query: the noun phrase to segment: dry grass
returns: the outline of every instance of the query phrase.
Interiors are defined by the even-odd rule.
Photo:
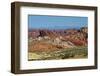
[[[28,60],[46,60],[59,59],[70,59],[83,58],[87,58],[88,54],[88,52],[87,47],[82,46],[80,47],[70,48],[66,49],[62,49],[55,51],[46,51],[38,52],[40,51],[30,52],[28,54]]]

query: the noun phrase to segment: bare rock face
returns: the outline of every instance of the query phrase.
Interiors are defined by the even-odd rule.
[[[34,30],[29,30],[28,35],[29,39],[31,36],[33,38],[37,38],[40,34],[39,30],[38,30],[32,29]]]
[[[81,30],[81,32],[86,33],[88,32],[88,28],[87,27],[83,27],[79,30]]]
[[[40,33],[41,38],[42,37],[46,36],[53,37],[55,36],[55,33],[53,31],[47,30],[41,30]]]
[[[73,29],[59,30],[52,30],[44,29],[40,30],[42,29],[36,29],[38,30],[34,29],[29,30],[28,35],[28,37],[34,39],[38,38],[42,37],[40,38],[46,38],[44,39],[48,38],[46,39],[50,38],[48,39],[51,40],[49,39],[54,40],[58,41],[56,40],[57,38],[61,41],[65,41],[65,42],[69,41],[70,43],[75,45],[78,46],[87,45],[88,40],[87,42],[88,34],[88,28],[87,27],[83,27],[78,30],[79,29]]]

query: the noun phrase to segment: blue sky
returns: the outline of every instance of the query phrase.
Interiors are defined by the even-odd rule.
[[[68,16],[57,16],[43,15],[29,15],[28,18],[28,28],[31,29],[78,29],[85,26],[88,26],[88,17],[82,17]]]

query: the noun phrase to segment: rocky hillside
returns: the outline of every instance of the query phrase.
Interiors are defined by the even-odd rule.
[[[79,29],[74,29],[58,30],[48,30],[46,29],[42,30],[38,29],[38,30],[35,29],[29,30],[28,35],[29,39],[28,37],[28,60],[45,60],[49,59],[47,60],[54,59],[62,59],[75,58],[73,59],[78,58],[86,58],[88,54],[87,47],[88,33],[88,29],[87,27],[83,27]]]
[[[29,30],[28,36],[30,41],[36,39],[40,40],[44,38],[45,40],[45,38],[53,40],[51,39],[55,40],[56,39],[63,41],[69,41],[75,45],[87,45],[88,32],[87,34],[88,30],[87,27],[83,27],[78,30],[76,29],[72,29],[60,30],[46,30],[48,29],[40,30],[34,30],[36,29]]]

